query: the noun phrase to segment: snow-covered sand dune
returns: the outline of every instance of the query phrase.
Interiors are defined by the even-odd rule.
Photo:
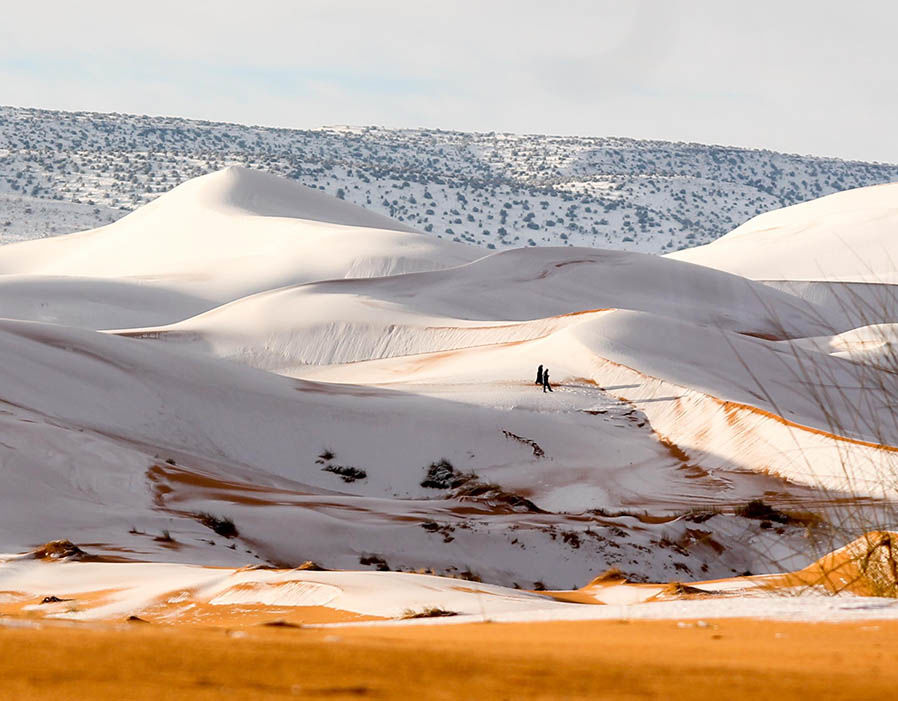
[[[732,509],[757,497],[826,509],[848,497],[891,494],[882,477],[898,445],[890,403],[898,388],[887,358],[893,333],[888,311],[866,323],[838,308],[836,284],[866,279],[844,254],[833,253],[840,282],[808,283],[799,249],[816,246],[799,221],[824,207],[822,251],[858,221],[862,252],[872,255],[878,237],[887,243],[889,186],[779,213],[789,224],[750,256],[745,245],[714,247],[713,267],[701,249],[684,260],[581,248],[523,249],[492,254],[429,237],[319,192],[245,169],[231,168],[187,183],[104,229],[0,248],[0,538],[0,549],[15,553],[60,536],[91,545],[104,556],[238,566],[249,561],[294,565],[311,558],[329,567],[424,568],[518,586],[576,586],[610,566],[656,580],[800,568],[812,561],[803,521],[769,528],[759,519],[735,516]],[[532,383],[537,365],[548,365],[555,392],[544,393]],[[802,262],[793,272],[760,264],[793,257]],[[754,234],[733,232],[732,241],[754,240]],[[795,239],[777,254],[781,237]]]
[[[279,289],[242,299],[183,322],[164,327],[131,330],[128,335],[176,343],[272,371],[288,372],[303,364],[332,364],[541,338],[578,321],[579,314],[600,309],[637,310],[740,333],[771,337],[800,337],[832,331],[814,305],[756,282],[718,271],[638,253],[569,248],[528,248],[490,255],[474,262],[446,270],[364,279],[335,280]]]
[[[0,275],[0,318],[23,319],[93,329],[106,329],[139,325],[164,324],[176,319],[199,314],[208,309],[211,303],[209,299],[178,290],[137,280],[61,275],[48,276],[27,274],[17,275]]]
[[[879,494],[894,487],[883,483],[882,460],[890,461],[898,443],[898,427],[891,419],[892,399],[898,391],[898,381],[891,369],[867,365],[791,342],[767,340],[641,312],[614,310],[579,316],[562,330],[532,341],[318,368],[302,367],[300,376],[331,382],[383,385],[410,392],[429,392],[436,396],[447,396],[446,386],[498,386],[512,382],[540,359],[550,364],[559,398],[587,387],[601,388],[634,404],[657,431],[689,454],[690,459],[707,468],[740,468],[770,472],[799,483],[864,494]],[[713,363],[698,360],[713,357]]]
[[[632,583],[611,572],[576,590],[534,592],[423,574],[380,572],[214,568],[157,563],[117,563],[101,561],[68,542],[49,543],[32,553],[19,556],[0,555],[0,611],[36,619],[79,621],[122,621],[135,616],[146,622],[200,624],[209,626],[359,623],[363,616],[374,625],[437,622],[634,619],[759,617],[784,620],[839,621],[890,619],[898,617],[894,600],[876,596],[896,589],[890,550],[895,533],[869,533],[798,572],[669,585]],[[849,596],[825,598],[826,592]]]
[[[555,576],[568,586],[592,573],[607,544],[603,531],[629,527],[635,549],[667,532],[686,531],[688,522],[654,529],[628,517],[604,522],[537,511],[581,513],[594,508],[614,509],[627,503],[673,509],[712,502],[723,488],[734,501],[750,497],[753,488],[743,480],[730,484],[688,472],[651,431],[641,414],[589,385],[548,398],[524,381],[464,385],[457,396],[301,381],[97,332],[29,322],[0,321],[0,353],[19,360],[0,371],[8,413],[0,424],[12,435],[2,447],[5,509],[0,514],[3,548],[15,550],[64,530],[113,553],[122,547],[144,557],[233,562],[246,557],[247,546],[231,552],[198,523],[198,513],[211,512],[233,518],[251,553],[279,563],[317,559],[331,566],[349,567],[374,554],[397,566],[466,569],[498,581],[530,583]],[[470,483],[487,485],[480,498],[458,498],[450,487],[422,487],[429,464],[446,459],[460,477],[477,473]],[[675,572],[675,564],[701,568],[700,556],[680,557],[673,551],[639,567],[652,572]],[[718,560],[714,572],[722,574],[745,567],[739,554]],[[573,546],[544,551],[560,531],[574,533]],[[364,471],[362,478],[344,482],[339,471],[349,467]],[[180,544],[154,538],[169,529]],[[628,551],[626,542],[613,546],[617,557]],[[488,485],[493,481],[510,490],[507,496]],[[584,529],[592,529],[591,541],[579,542]],[[602,461],[586,458],[600,446]],[[335,453],[330,461],[317,457],[327,451]]]
[[[728,234],[709,244],[669,254],[669,258],[705,265],[757,280],[839,281],[898,284],[898,236],[898,182],[845,191],[757,216]]]
[[[387,275],[447,267],[480,257],[478,249],[419,234],[394,221],[284,179],[235,166],[185,183],[115,223],[90,231],[0,247],[0,273],[109,279],[204,299],[208,308],[260,291],[316,280]],[[44,279],[48,300],[72,305],[80,296],[71,285],[56,291],[54,280]],[[197,313],[195,304],[176,310],[159,306],[173,322]],[[17,312],[8,302],[2,313],[30,319],[27,308]],[[146,325],[136,316],[134,323],[113,326]],[[85,283],[84,294],[90,296],[92,287]],[[64,312],[56,312],[63,322],[69,319]]]

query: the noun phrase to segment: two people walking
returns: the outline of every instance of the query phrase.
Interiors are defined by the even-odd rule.
[[[553,392],[552,388],[549,382],[549,369],[540,364],[538,368],[535,384],[542,386],[544,394],[546,391]]]

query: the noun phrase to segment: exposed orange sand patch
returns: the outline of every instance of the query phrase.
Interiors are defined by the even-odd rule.
[[[617,308],[596,308],[594,309],[590,309],[572,312],[560,315],[554,318],[564,318],[577,316],[591,314],[597,314],[599,313],[617,311]]]
[[[544,591],[540,593],[560,601],[583,604],[600,604],[603,588],[624,585],[629,589],[657,590],[660,585],[663,589],[658,593],[647,596],[646,601],[703,598],[726,595],[702,590],[703,586],[724,583],[744,583],[746,589],[755,587],[769,591],[781,591],[798,588],[819,587],[831,593],[848,593],[860,596],[877,596],[898,597],[898,533],[875,531],[865,534],[843,547],[822,557],[805,569],[776,575],[747,576],[687,583],[677,582],[646,584],[629,582],[615,570],[611,570],[579,589],[567,591]]]
[[[121,590],[115,589],[104,589],[95,591],[59,596],[60,601],[42,603],[45,598],[55,596],[54,592],[48,591],[36,597],[13,592],[5,592],[9,596],[7,601],[0,600],[0,616],[13,616],[18,618],[35,619],[67,612],[87,609],[101,606],[109,602],[112,597]]]
[[[863,596],[898,596],[898,534],[887,532],[869,532],[843,548],[824,556],[806,568],[770,579],[765,582],[768,586],[818,586],[834,593],[846,592]]]
[[[237,604],[213,604],[198,600],[189,589],[174,591],[134,612],[142,621],[183,626],[197,626],[222,628],[271,624],[292,625],[360,622],[386,619],[377,616],[363,615],[324,606],[294,606],[241,603]],[[55,596],[50,592],[35,596],[10,591],[0,592],[0,616],[29,621],[53,621],[56,615],[72,612],[88,611],[112,602],[121,591],[116,588],[63,595],[57,598],[62,600],[43,603],[43,598]],[[102,622],[117,623],[126,621],[128,617],[117,615]]]
[[[603,602],[598,601],[594,595],[594,590],[585,588],[574,590],[554,590],[535,592],[546,595],[558,601],[581,604],[594,605],[601,605]]]
[[[122,626],[115,630],[73,626],[45,626],[40,629],[0,629],[0,673],[5,697],[28,701],[36,699],[246,699],[271,698],[486,699],[587,698],[610,699],[773,699],[777,700],[891,698],[898,683],[898,621],[872,624],[812,624],[726,620],[704,627],[679,627],[676,622],[590,622],[523,624],[488,624],[316,630],[260,627],[238,630],[239,637],[225,631],[145,625]]]
[[[167,604],[154,607],[140,613],[139,618],[152,623],[175,623],[179,626],[195,626],[225,628],[265,625],[292,625],[363,622],[367,621],[386,620],[376,616],[367,616],[322,606],[274,606],[258,604],[211,604],[204,602],[191,601],[180,604]]]

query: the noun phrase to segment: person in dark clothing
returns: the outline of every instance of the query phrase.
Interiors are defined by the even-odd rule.
[[[550,391],[548,392],[553,392],[552,388],[549,382],[549,373],[548,368],[545,368],[543,372],[542,383],[543,388],[543,392]]]
[[[540,385],[544,384],[543,383],[543,366],[541,363],[538,368],[535,384]]]

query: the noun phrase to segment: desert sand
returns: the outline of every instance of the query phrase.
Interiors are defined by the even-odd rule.
[[[871,699],[892,697],[898,678],[898,622],[835,624],[810,624],[728,619],[702,625],[694,621],[512,624],[326,629],[252,627],[228,629],[174,628],[135,623],[124,627],[45,626],[39,629],[0,627],[0,672],[5,696],[22,700],[55,698],[131,699],[370,698],[386,699],[531,698],[697,699]]]

